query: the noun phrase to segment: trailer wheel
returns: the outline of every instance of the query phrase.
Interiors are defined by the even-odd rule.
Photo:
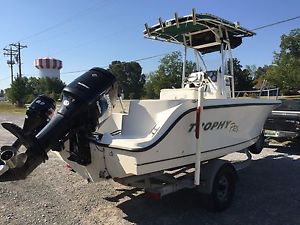
[[[230,163],[225,163],[219,170],[214,178],[212,192],[207,196],[208,198],[209,209],[215,211],[222,211],[228,208],[231,204],[234,196],[236,180],[237,176],[236,172],[234,168]]]

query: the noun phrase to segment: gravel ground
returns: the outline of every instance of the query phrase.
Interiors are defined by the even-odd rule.
[[[153,224],[162,225],[203,224],[207,225],[236,224],[258,224],[271,225],[278,224],[293,225],[300,224],[300,151],[292,148],[265,148],[263,152],[254,158],[250,167],[240,172],[235,198],[232,206],[223,213],[213,213],[206,210],[193,191],[188,190],[167,196],[160,201],[152,201],[144,197],[142,192],[105,181],[98,183],[88,183],[78,175],[65,169],[64,164],[54,153],[50,153],[50,159],[34,171],[30,177],[23,181],[0,183],[0,195],[1,199],[0,212],[0,224],[116,224]],[[22,125],[23,114],[2,114],[0,116],[0,122],[10,120]],[[0,127],[0,146],[11,143],[15,139]],[[240,157],[236,155],[234,158]]]

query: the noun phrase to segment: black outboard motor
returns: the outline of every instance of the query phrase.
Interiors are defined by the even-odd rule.
[[[55,101],[51,98],[44,95],[40,95],[35,99],[33,101],[30,105],[26,111],[26,114],[23,126],[23,129],[14,124],[8,122],[2,123],[2,126],[16,136],[20,137],[10,146],[2,146],[0,153],[0,164],[9,164],[11,168],[16,166],[17,161],[16,157],[12,162],[12,157],[16,155],[18,151],[22,144],[21,138],[30,139],[34,138],[37,133],[49,122],[55,110]]]
[[[82,137],[79,141],[81,148],[72,151],[70,142],[70,148],[71,152],[70,159],[80,164],[85,165],[90,163],[90,154],[87,140],[83,138],[87,132],[91,132],[96,128],[99,111],[97,109],[97,102],[103,95],[108,93],[116,81],[116,77],[104,69],[98,68],[93,68],[76,79],[63,89],[63,96],[62,105],[58,112],[42,130],[33,138],[19,134],[12,133],[19,138],[23,145],[27,147],[26,156],[27,159],[23,165],[15,168],[11,168],[0,177],[0,181],[6,181],[24,179],[39,165],[47,159],[47,152],[51,149],[58,151],[62,149],[65,141],[69,139],[71,140],[75,135]],[[85,158],[81,158],[82,154],[86,156]],[[85,151],[85,155],[81,153]]]
[[[49,122],[53,115],[56,107],[55,101],[51,98],[45,95],[40,95],[31,103],[26,112],[26,114],[23,127],[23,131],[27,134],[31,133],[35,135]]]

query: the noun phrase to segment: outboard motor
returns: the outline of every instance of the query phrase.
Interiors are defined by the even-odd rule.
[[[55,110],[55,101],[51,98],[44,95],[40,95],[32,102],[26,111],[26,114],[23,126],[23,129],[14,124],[8,122],[2,123],[3,127],[15,135],[20,137],[10,146],[2,146],[0,153],[0,164],[7,164],[11,168],[15,168],[17,163],[20,161],[15,156],[17,155],[18,151],[22,144],[21,137],[28,137],[33,138],[50,120]]]
[[[99,68],[93,68],[76,79],[64,88],[62,93],[63,97],[61,107],[46,126],[41,129],[33,138],[32,135],[25,135],[20,129],[10,130],[28,150],[24,153],[26,159],[22,165],[18,165],[14,168],[9,167],[8,171],[0,176],[0,181],[6,181],[24,179],[39,165],[43,162],[48,159],[47,153],[50,149],[58,151],[62,150],[64,146],[64,142],[69,139],[70,141],[70,155],[69,159],[83,165],[89,164],[91,162],[88,135],[95,130],[99,116],[99,112],[97,103],[104,95],[108,94],[116,80],[115,76],[103,69]],[[17,156],[16,154],[11,160]]]

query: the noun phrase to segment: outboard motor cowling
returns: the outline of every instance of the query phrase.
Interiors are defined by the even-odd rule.
[[[108,92],[116,80],[114,76],[106,70],[98,68],[93,68],[87,72],[76,79],[71,83],[63,89],[63,93],[62,105],[55,116],[51,121],[36,137],[39,141],[40,146],[44,149],[49,147],[65,135],[74,128],[79,126],[82,118],[81,116],[85,117],[89,109],[96,107],[96,103],[102,96]]]
[[[26,112],[26,114],[23,127],[23,131],[28,134],[33,132],[34,130],[34,136],[38,132],[49,122],[53,115],[56,107],[55,101],[51,98],[45,95],[40,95],[30,104]]]
[[[62,94],[63,95],[61,107],[46,126],[42,129],[33,137],[28,136],[24,137],[18,134],[15,134],[27,148],[26,154],[27,158],[25,162],[21,167],[17,167],[9,170],[0,176],[0,181],[24,179],[29,174],[39,165],[47,159],[47,152],[51,149],[60,151],[62,149],[65,141],[72,138],[75,135],[79,135],[83,141],[80,144],[84,149],[74,153],[72,158],[72,152],[70,158],[70,159],[80,164],[85,165],[90,163],[89,151],[87,143],[87,139],[84,138],[85,135],[95,130],[99,113],[97,109],[97,103],[103,95],[108,94],[116,80],[115,76],[106,70],[99,68],[93,68],[76,79],[64,88]],[[81,154],[87,156],[86,159],[82,159]]]

